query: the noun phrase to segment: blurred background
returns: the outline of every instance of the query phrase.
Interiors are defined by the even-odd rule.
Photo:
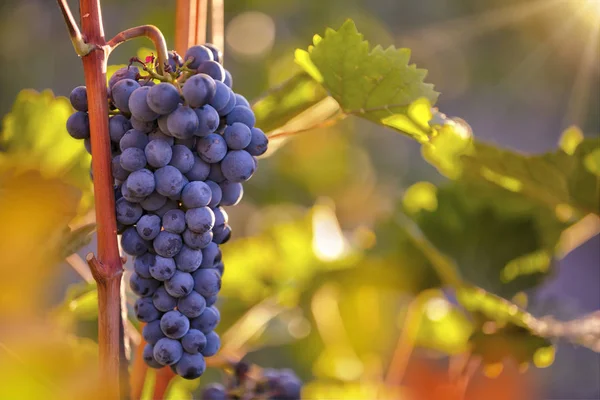
[[[293,368],[307,384],[307,398],[370,399],[386,370],[402,329],[408,306],[416,294],[440,283],[433,270],[406,248],[390,222],[407,189],[421,180],[441,184],[446,179],[421,157],[417,142],[365,121],[349,119],[334,127],[303,133],[261,163],[258,174],[247,184],[243,203],[228,210],[235,239],[224,247],[226,271],[220,307],[224,318],[219,331],[232,349],[244,348],[248,360],[264,366]],[[401,0],[250,0],[225,2],[225,66],[234,76],[234,89],[251,100],[294,73],[293,50],[309,46],[313,35],[338,26],[351,17],[371,44],[412,48],[412,62],[430,71],[427,79],[442,93],[437,105],[444,113],[467,120],[477,139],[527,153],[538,153],[554,149],[563,130],[576,123],[588,137],[600,133],[599,27],[583,0]],[[0,63],[5,67],[0,75],[0,117],[10,112],[19,92],[25,88],[50,89],[58,96],[67,96],[73,87],[84,84],[82,66],[74,52],[56,2],[44,0],[4,0],[0,4]],[[39,217],[28,212],[12,217],[29,246],[18,247],[23,257],[3,263],[8,272],[13,266],[27,272],[22,286],[28,290],[48,292],[42,301],[29,305],[32,315],[54,316],[90,342],[76,348],[92,347],[95,333],[94,293],[56,253],[57,268],[49,269],[48,258],[28,260],[37,236],[41,243],[53,228],[39,227],[37,221],[52,212],[68,221],[80,198],[71,201],[49,196]],[[536,315],[550,315],[569,320],[600,308],[600,240],[597,236],[562,259],[536,287],[526,288],[529,311]],[[600,399],[600,355],[568,344],[559,344],[553,366],[527,375],[543,399]],[[173,45],[175,3],[161,0],[132,1],[102,0],[106,37],[129,27],[144,24],[157,25]],[[462,348],[470,329],[453,320],[446,326],[432,326],[420,343],[437,351]],[[12,214],[11,204],[21,210],[36,206],[21,202],[24,195],[33,202],[49,193],[40,187],[38,193],[18,192],[19,182],[0,180],[0,215]],[[150,41],[139,40],[122,45],[111,56],[110,64],[124,64]],[[43,142],[48,134],[42,119],[33,126]],[[477,270],[480,261],[474,256],[463,268]],[[42,283],[30,283],[39,278],[37,266],[46,272]],[[48,191],[64,194],[70,189],[52,186]],[[210,372],[205,381],[219,379],[218,373]],[[52,116],[70,112],[61,105]],[[94,364],[88,356],[81,356],[78,362]],[[38,236],[29,231],[31,224],[40,228]],[[80,254],[95,248],[93,240]],[[0,238],[15,233],[4,228]],[[0,315],[12,316],[9,306]],[[27,308],[19,302],[12,311]],[[227,330],[236,323],[245,328]],[[4,119],[0,131],[8,129]]]

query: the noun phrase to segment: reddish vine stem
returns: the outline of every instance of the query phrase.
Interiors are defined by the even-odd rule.
[[[170,367],[164,367],[156,371],[156,377],[154,389],[154,393],[152,399],[164,399],[166,393],[171,380],[175,377],[175,373],[171,369]]]
[[[131,394],[131,399],[133,400],[141,398],[145,380],[147,373],[148,367],[143,358],[143,352],[146,342],[143,337],[142,338],[136,350],[133,362],[132,372],[130,380]],[[142,324],[141,330],[145,324]]]
[[[164,72],[164,67],[168,58],[166,41],[161,31],[156,26],[150,25],[143,25],[128,29],[119,33],[107,43],[110,52],[119,45],[129,40],[140,37],[147,37],[152,41],[157,51],[158,65],[158,73],[163,76]]]
[[[92,152],[92,168],[94,179],[94,190],[97,233],[97,257],[89,253],[87,260],[98,290],[98,334],[100,369],[102,381],[106,386],[105,399],[119,399],[120,374],[122,330],[120,291],[123,270],[116,237],[116,225],[111,168],[111,153],[108,129],[108,110],[106,82],[106,69],[107,49],[104,34],[99,0],[80,0],[81,27],[80,31],[65,0],[57,0],[69,31],[70,37],[77,53],[82,59],[87,90]]]
[[[94,179],[94,192],[97,227],[97,258],[88,258],[91,269],[98,286],[99,315],[98,319],[99,351],[101,373],[107,386],[107,398],[119,399],[120,361],[120,350],[122,338],[120,334],[121,314],[120,288],[123,269],[117,242],[115,208],[111,167],[111,150],[108,129],[108,110],[106,80],[106,67],[107,53],[104,48],[105,42],[101,12],[100,0],[80,0],[80,10],[82,31],[87,43],[99,47],[82,58],[88,97],[90,126],[92,149],[92,167]]]
[[[199,18],[196,0],[176,0],[176,16],[175,49],[179,54],[183,55],[190,46],[193,45],[196,39],[199,27],[197,22]],[[206,15],[203,16],[205,20]]]

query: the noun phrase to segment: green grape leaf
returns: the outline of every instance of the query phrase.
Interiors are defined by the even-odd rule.
[[[477,141],[470,143],[465,140],[464,136],[453,134],[453,130],[441,131],[422,147],[423,157],[438,168],[444,174],[454,179],[460,178],[473,182],[494,184],[510,192],[514,192],[536,204],[541,205],[555,212],[561,212],[567,220],[571,219],[575,220],[589,213],[600,214],[600,139],[584,139],[576,128],[569,128],[562,136],[559,150],[537,155],[525,155],[512,150],[504,149]]]
[[[551,317],[537,318],[510,301],[473,286],[464,286],[457,289],[456,296],[458,301],[470,312],[476,315],[481,328],[474,336],[475,344],[484,354],[490,362],[496,362],[509,347],[514,359],[522,363],[525,358],[532,358],[534,363],[538,367],[547,367],[552,363],[554,354],[550,340],[563,339],[575,344],[584,346],[596,352],[600,352],[600,312],[595,312],[570,321],[561,321]],[[519,346],[514,344],[520,342]]]
[[[92,185],[89,174],[91,157],[86,151],[81,141],[72,138],[66,131],[66,121],[73,110],[67,98],[61,97],[55,97],[49,89],[40,93],[32,90],[24,90],[19,93],[11,110],[4,118],[2,132],[0,132],[0,165],[17,170],[38,170],[46,179],[57,178],[81,190],[83,194],[77,214],[81,215],[91,209],[93,202]]]
[[[281,84],[271,89],[262,97],[254,101],[252,107],[257,120],[256,125],[266,132],[269,132],[282,127],[289,121],[325,98],[327,94],[320,84],[316,83],[307,73],[299,73]]]
[[[552,269],[555,250],[562,232],[568,225],[557,220],[554,213],[531,202],[518,194],[503,190],[489,183],[477,184],[460,180],[438,188],[429,183],[423,182],[418,183],[408,189],[403,200],[403,209],[417,224],[424,235],[435,247],[454,261],[464,279],[497,294],[508,297],[539,284]]]
[[[600,214],[600,180],[587,165],[586,160],[594,157],[595,152],[600,151],[600,139],[586,139],[577,146],[572,155],[567,154],[562,150],[534,156],[526,156],[509,150],[505,150],[481,143],[475,143],[475,150],[473,154],[466,155],[461,158],[465,176],[469,179],[483,179],[493,182],[510,190],[521,194],[553,210],[561,206],[568,206],[584,214],[591,213]]]
[[[421,141],[425,140],[420,135],[406,129],[407,125],[402,116],[408,112],[412,102],[424,97],[434,104],[438,96],[431,84],[423,83],[427,72],[409,63],[410,50],[391,47],[384,49],[379,46],[370,49],[369,44],[358,31],[352,20],[347,20],[339,30],[327,29],[324,38],[316,34],[308,51],[296,49],[296,61],[315,81],[320,83],[340,105],[344,113],[353,114],[396,129],[408,134]]]
[[[555,337],[544,330],[545,323],[511,302],[477,287],[465,286],[458,289],[456,293],[457,299],[466,309],[477,317],[480,328],[475,331],[470,339],[474,353],[481,356],[486,364],[498,363],[510,357],[520,364],[533,361],[536,366],[541,368],[549,366],[553,361],[554,348],[548,338]]]

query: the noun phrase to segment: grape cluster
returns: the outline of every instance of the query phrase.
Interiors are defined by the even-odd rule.
[[[164,70],[169,78],[157,84],[151,74],[144,76],[136,66],[119,69],[108,81],[109,104],[112,111],[109,120],[109,130],[112,147],[112,171],[115,185],[116,217],[123,250],[133,257],[134,270],[130,279],[130,287],[139,297],[134,305],[137,319],[146,323],[142,333],[147,343],[142,355],[149,367],[158,368],[168,365],[179,375],[188,379],[198,378],[205,370],[205,357],[213,356],[220,348],[220,338],[214,330],[221,318],[215,305],[224,270],[219,246],[229,240],[231,232],[224,206],[234,206],[241,200],[243,193],[242,183],[250,178],[258,167],[256,158],[267,150],[268,140],[265,134],[255,126],[255,117],[247,100],[242,95],[232,92],[232,77],[221,65],[222,55],[211,45],[197,46],[189,48],[183,59],[172,51]],[[75,138],[84,140],[86,148],[91,152],[86,87],[78,87],[69,95],[76,112],[67,120],[67,131]],[[150,71],[147,65],[143,64],[143,71]]]
[[[240,399],[257,400],[261,399],[268,400],[300,400],[302,386],[302,382],[291,369],[284,369],[280,370],[272,369],[263,369],[258,378],[253,379],[248,376],[250,370],[250,366],[243,362],[239,362],[234,368],[234,375],[232,380],[226,385],[218,383],[209,384],[202,389],[201,400],[233,400]]]

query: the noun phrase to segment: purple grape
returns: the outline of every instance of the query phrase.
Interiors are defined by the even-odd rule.
[[[251,141],[252,135],[250,128],[244,124],[239,122],[235,122],[225,128],[224,135],[225,140],[229,148],[235,150],[241,150],[245,148],[249,145]]]
[[[210,297],[205,298],[206,302],[206,306],[209,307],[213,306],[216,302],[218,298],[217,294],[212,296],[208,296]]]
[[[247,99],[243,96],[243,95],[235,93],[236,101],[236,106],[242,106],[246,107],[251,108],[251,106]]]
[[[140,256],[147,252],[149,247],[149,243],[141,238],[134,227],[130,227],[124,231],[121,237],[121,245],[124,251],[129,254],[133,256]]]
[[[216,91],[216,85],[214,79],[205,74],[198,74],[189,78],[184,84],[182,91],[183,91],[183,95],[188,105],[195,108],[206,105],[213,97]]]
[[[163,257],[170,258],[174,257],[181,249],[182,245],[182,240],[180,235],[173,233],[165,231],[161,231],[158,236],[154,239],[153,243],[154,249],[158,255]]]
[[[143,356],[142,356],[145,362],[149,367],[157,369],[164,367],[154,358],[153,352],[154,348],[153,347],[150,343],[147,343],[144,348],[143,351]]]
[[[205,43],[204,46],[205,47],[210,50],[211,54],[212,52],[213,57],[212,59],[217,62],[222,63],[223,59],[223,55],[222,53],[214,44],[210,43]]]
[[[155,257],[153,254],[147,253],[134,259],[134,266],[133,268],[135,273],[136,273],[141,277],[147,279],[151,279],[152,277],[150,273],[149,268],[154,265],[155,261]]]
[[[160,168],[168,165],[171,160],[172,156],[172,150],[171,146],[167,141],[160,139],[149,141],[144,150],[146,160],[149,165],[155,168]]]
[[[255,116],[252,110],[246,106],[236,105],[231,112],[227,115],[226,120],[228,125],[232,125],[235,123],[241,123],[245,125],[250,128],[254,127],[256,120]]]
[[[155,320],[145,325],[142,331],[142,335],[147,343],[153,346],[161,339],[165,337],[165,336],[160,327],[160,320]]]
[[[168,54],[168,58],[167,63],[171,70],[171,72],[176,72],[178,68],[180,68],[183,64],[183,60],[181,56],[179,55],[174,51],[169,51]]]
[[[137,221],[136,228],[137,232],[143,239],[148,240],[153,240],[159,233],[161,229],[161,218],[155,215],[148,214],[143,216]]]
[[[181,101],[180,95],[176,87],[169,83],[162,82],[150,88],[147,95],[147,99],[148,107],[157,114],[164,115],[170,114],[172,112],[176,109]]]
[[[194,290],[200,294],[205,297],[209,297],[218,294],[221,287],[221,277],[218,272],[211,268],[212,269],[200,269],[196,270],[193,274],[194,282]]]
[[[175,111],[169,114],[167,118],[167,127],[170,134],[176,138],[184,139],[192,137],[198,128],[198,117],[192,108],[179,104]]]
[[[199,330],[205,334],[205,335],[214,330],[220,321],[220,316],[215,307],[213,306],[207,306],[204,310],[199,317],[194,318],[190,321],[190,325],[191,329],[195,329]]]
[[[198,73],[202,73],[207,75],[214,79],[215,81],[219,81],[223,82],[225,78],[225,71],[221,64],[217,62],[212,60],[208,60],[201,63],[197,70]]]
[[[185,214],[185,220],[187,225],[189,229],[197,233],[203,233],[208,231],[212,229],[214,225],[214,214],[209,207],[199,207],[197,208],[188,209]]]
[[[146,121],[147,122],[156,120],[158,118],[159,114],[155,112],[148,106],[147,97],[151,87],[144,86],[138,88],[131,93],[128,104],[131,114],[136,118],[142,121]]]
[[[120,114],[112,116],[109,120],[109,134],[111,141],[115,143],[119,143],[121,139],[127,131],[133,128],[132,127],[130,120]]]
[[[217,227],[214,228],[213,233],[214,234],[213,241],[218,244],[222,244],[226,243],[230,240],[232,231],[230,226],[226,224],[226,225],[221,226]]]
[[[176,268],[175,263],[173,258],[165,257],[159,255],[155,256],[155,260],[154,264],[149,267],[149,271],[151,276],[158,281],[165,281],[169,279],[174,275]]]
[[[162,224],[165,231],[180,234],[186,229],[185,214],[182,210],[178,209],[174,209],[166,212],[162,219]]]
[[[206,302],[203,296],[193,290],[189,295],[179,298],[177,305],[178,310],[182,313],[189,318],[195,318],[201,315],[206,307]]]
[[[172,339],[177,339],[181,338],[188,332],[190,324],[189,319],[178,310],[172,310],[165,313],[161,318],[160,323],[161,329],[166,336]]]
[[[230,95],[229,99],[226,105],[226,106],[219,110],[218,109],[218,114],[222,117],[225,117],[235,108],[236,104],[236,98],[233,92],[231,92]],[[219,131],[221,133],[223,132],[220,130],[225,128],[226,120],[227,119],[223,118],[221,122],[223,125]]]
[[[227,400],[228,398],[227,392],[223,385],[216,383],[211,383],[204,387],[202,391],[201,398],[203,400]]]
[[[210,180],[217,183],[220,183],[226,180],[222,172],[220,162],[218,163],[210,164],[210,172],[208,178]]]
[[[174,144],[175,140],[172,136],[167,135],[160,129],[155,129],[155,130],[149,133],[148,136],[149,141],[156,140],[163,140],[168,143],[169,146],[172,146]]]
[[[170,163],[170,165],[176,168],[183,174],[187,173],[193,168],[194,162],[194,157],[192,151],[187,147],[183,145],[179,144],[172,147],[172,157]]]
[[[168,115],[163,115],[158,118],[157,122],[160,130],[162,132],[170,137],[172,137],[172,135],[168,129]]]
[[[149,211],[157,211],[166,204],[167,198],[155,191],[144,199],[140,204],[144,210]]]
[[[204,356],[208,357],[212,356],[216,354],[220,348],[221,344],[219,335],[216,332],[212,331],[205,334],[207,342],[204,348],[201,353]]]
[[[112,87],[111,91],[111,95],[113,102],[117,108],[121,111],[127,113],[131,113],[128,105],[129,99],[134,90],[141,88],[137,81],[130,79],[123,79],[118,82]]]
[[[199,122],[198,127],[194,134],[196,136],[205,136],[209,134],[214,133],[217,129],[220,122],[220,118],[217,110],[211,106],[207,104],[200,108],[195,108],[194,110],[197,116]]]
[[[152,296],[153,303],[156,308],[161,311],[165,312],[173,310],[177,305],[177,299],[168,294],[165,288],[161,285],[157,289]]]
[[[175,257],[175,261],[178,269],[184,272],[192,272],[199,268],[201,264],[202,260],[202,252],[198,249],[192,249],[185,244],[180,251]]]
[[[179,195],[183,188],[184,184],[183,176],[179,170],[172,166],[168,165],[155,171],[156,191],[162,195],[168,197]]]
[[[138,296],[143,297],[152,296],[157,289],[160,283],[153,279],[149,279],[143,278],[134,272],[130,278],[130,287],[133,292]]]
[[[125,181],[120,187],[122,196],[124,198],[128,201],[135,203],[139,203],[143,201],[145,198],[144,196],[139,196],[133,192],[133,191],[128,188]]]
[[[109,89],[112,89],[115,84],[121,80],[126,79],[131,79],[136,80],[139,74],[139,69],[133,65],[129,67],[124,67],[117,70],[113,74],[109,79],[108,84]]]
[[[194,287],[194,279],[191,274],[177,270],[173,276],[169,280],[165,281],[165,288],[170,295],[174,297],[178,298],[186,296],[191,293]]]
[[[139,220],[143,213],[142,207],[138,204],[129,202],[124,198],[120,198],[115,204],[115,209],[116,217],[117,221],[125,225],[133,225]]]
[[[119,147],[122,152],[128,148],[135,147],[143,150],[148,143],[148,136],[142,132],[135,129],[131,129],[125,133],[119,142]]]
[[[212,242],[202,249],[203,255],[203,259],[200,268],[206,269],[213,268],[215,264],[221,260],[222,256],[219,246],[216,243]],[[214,231],[213,234],[214,236]]]
[[[201,158],[194,154],[194,163],[191,170],[185,174],[189,181],[204,181],[208,177],[210,170],[210,164],[204,162]]]
[[[203,137],[201,137],[197,140],[196,149],[200,158],[204,161],[208,163],[215,163],[220,161],[226,156],[227,152],[227,145],[224,139],[221,135],[215,134],[210,134]]]
[[[232,91],[223,82],[215,80],[216,88],[215,94],[209,103],[214,109],[218,112],[226,107],[230,100],[230,96],[234,96]]]
[[[223,82],[224,82],[227,87],[232,88],[233,84],[233,79],[231,73],[227,70],[225,70],[225,77]]]
[[[181,198],[184,207],[189,208],[205,207],[209,204],[212,196],[211,188],[205,183],[200,181],[195,181],[189,183],[183,188]]]
[[[177,363],[181,358],[183,354],[183,350],[181,344],[178,340],[171,339],[166,337],[161,339],[155,344],[154,349],[154,358],[162,365],[171,365]]]
[[[268,138],[261,129],[257,128],[251,128],[252,137],[250,143],[245,150],[253,156],[259,156],[263,154],[267,151],[268,145]]]
[[[185,379],[191,380],[195,379],[199,377],[203,374],[206,369],[206,363],[203,355],[199,354],[195,354],[183,353],[182,357],[175,365],[175,372],[180,376]]]
[[[160,318],[161,314],[154,306],[150,297],[142,297],[137,299],[134,306],[134,309],[137,319],[142,322],[151,322]]]
[[[85,86],[79,86],[74,88],[70,94],[69,99],[71,104],[75,110],[83,112],[88,112],[88,107],[87,90]]]
[[[211,188],[212,197],[211,195],[211,201],[208,206],[212,208],[218,206],[222,199],[222,195],[223,195],[221,187],[216,183],[212,181],[208,180],[204,182]]]
[[[221,167],[223,174],[228,181],[233,182],[240,182],[247,181],[253,174],[256,168],[255,163],[251,155],[247,152],[243,150],[235,150],[227,153],[227,154],[221,163]]]
[[[136,147],[131,147],[124,150],[120,156],[120,164],[123,169],[127,171],[132,172],[142,169],[146,166],[147,159],[143,150]]]
[[[155,189],[155,183],[154,174],[147,169],[141,169],[131,173],[128,177],[124,184],[128,187],[126,188],[135,194],[134,195],[141,197],[145,197],[150,195]]]
[[[188,229],[182,234],[185,245],[193,249],[199,250],[204,248],[210,244],[212,240],[213,236],[212,230],[201,234],[192,231]]]
[[[223,206],[234,206],[238,204],[241,200],[243,196],[243,187],[242,183],[225,181],[219,184],[222,192],[222,196],[220,204]]]
[[[196,329],[190,329],[186,334],[181,340],[182,346],[185,352],[192,354],[196,354],[203,350],[206,345],[206,338],[204,334],[200,331]]]
[[[90,131],[89,118],[86,112],[77,111],[71,115],[67,121],[66,128],[71,137],[78,139],[85,139],[90,137]]]
[[[155,211],[154,212],[156,215],[162,218],[168,211],[179,208],[178,207],[178,203],[175,201],[168,199],[167,198],[165,203],[162,207]]]
[[[197,69],[202,62],[213,60],[213,54],[210,49],[204,46],[200,45],[196,45],[189,48],[186,52],[184,58],[185,62],[192,61],[187,64],[190,69]]]
[[[140,120],[133,116],[131,116],[130,121],[133,128],[141,132],[146,134],[151,132],[157,128],[157,122],[153,120],[154,121],[144,121]]]
[[[222,226],[228,222],[228,215],[226,211],[221,207],[217,207],[213,209],[213,213],[215,214],[215,227]]]

